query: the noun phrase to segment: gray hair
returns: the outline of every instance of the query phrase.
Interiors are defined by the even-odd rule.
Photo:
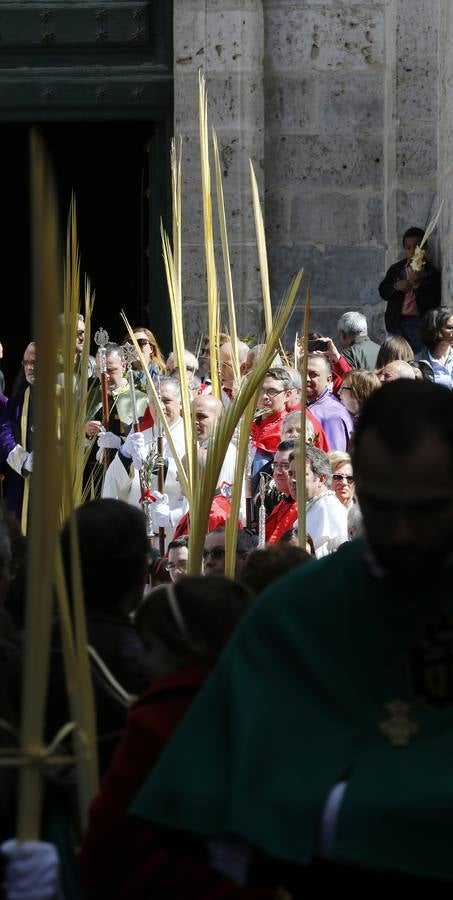
[[[354,503],[349,509],[347,513],[347,525],[349,540],[350,540],[363,534],[363,517],[358,503]]]
[[[115,342],[110,342],[105,345],[105,353],[106,357],[107,357],[114,353],[118,353],[118,354],[122,361],[124,361],[123,354],[123,348]]]
[[[310,467],[313,474],[318,477],[324,474],[326,486],[330,488],[332,480],[332,471],[328,455],[323,450],[311,445],[306,445],[306,459]]]
[[[254,359],[255,363],[262,355],[266,348],[267,344],[257,344],[250,348],[249,353],[253,354]],[[282,367],[282,361],[280,355],[276,353],[272,361],[272,367]]]
[[[350,311],[343,314],[338,321],[337,326],[338,332],[342,332],[351,337],[355,337],[368,334],[368,330],[366,317],[361,313],[357,311]]]
[[[295,368],[287,366],[281,367],[287,372],[290,378],[291,382],[291,389],[295,390],[295,389],[299,390],[302,386],[302,380],[301,373]]]
[[[175,398],[181,398],[181,385],[180,381],[177,377],[173,376],[162,376],[158,381],[158,388],[160,393],[165,387],[173,387],[175,391]]]

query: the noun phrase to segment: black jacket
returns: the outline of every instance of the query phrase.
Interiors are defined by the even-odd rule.
[[[380,296],[388,303],[385,314],[385,326],[390,334],[398,328],[405,295],[402,291],[394,290],[395,281],[406,279],[405,270],[408,260],[402,259],[390,267],[379,287]],[[441,303],[441,285],[440,272],[428,261],[421,272],[422,278],[421,283],[415,291],[418,313],[422,318],[428,310],[439,307]]]

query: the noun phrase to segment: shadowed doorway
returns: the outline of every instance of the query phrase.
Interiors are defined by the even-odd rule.
[[[168,303],[162,283],[158,223],[161,213],[166,219],[166,210],[160,208],[162,197],[160,183],[168,177],[168,164],[163,158],[157,166],[153,150],[156,126],[152,123],[66,123],[39,124],[54,163],[59,201],[63,238],[72,189],[76,194],[81,271],[89,276],[96,294],[93,317],[94,330],[102,324],[113,340],[121,340],[125,331],[119,311],[123,308],[132,324],[146,324],[154,330],[165,348],[168,341]],[[1,186],[4,243],[3,270],[3,311],[0,336],[5,345],[4,370],[9,388],[17,371],[24,347],[31,335],[28,161],[28,129],[26,125],[5,124],[0,127],[3,160]]]

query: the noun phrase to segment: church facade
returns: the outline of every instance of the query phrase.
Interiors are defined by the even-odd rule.
[[[12,161],[3,178],[8,188],[21,141],[31,123],[41,127],[55,155],[58,180],[65,195],[74,186],[80,195],[82,252],[107,326],[109,309],[126,308],[134,320],[146,318],[165,345],[170,340],[159,236],[160,216],[170,226],[169,145],[172,134],[182,137],[183,222],[183,293],[189,343],[207,328],[198,132],[198,72],[201,67],[207,78],[210,122],[219,138],[239,331],[259,339],[263,329],[260,279],[256,249],[248,161],[253,161],[264,207],[272,297],[277,306],[292,275],[300,266],[312,275],[312,329],[333,333],[336,321],[345,309],[360,308],[368,315],[373,336],[383,337],[383,317],[377,287],[387,266],[399,257],[403,231],[412,224],[424,226],[444,199],[444,208],[431,252],[443,271],[444,302],[448,302],[452,288],[453,14],[449,0],[216,0],[127,0],[123,2],[9,0],[0,4],[0,134]],[[290,339],[302,326],[302,297],[290,325]],[[17,229],[23,226],[26,198],[17,215]],[[225,299],[220,252],[218,257],[221,298]],[[16,184],[10,200],[20,198]]]

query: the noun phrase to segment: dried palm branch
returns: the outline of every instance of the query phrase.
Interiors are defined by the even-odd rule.
[[[308,351],[308,343],[310,312],[311,290],[311,276],[309,276],[307,285],[305,303],[304,318],[303,349],[300,357],[300,370],[302,382],[301,401],[301,422],[299,448],[296,458],[296,488],[298,512],[298,537],[299,545],[305,549],[306,545],[306,418]]]
[[[204,234],[207,286],[209,337],[212,392],[219,399],[221,395],[217,346],[220,320],[217,276],[215,258],[212,213],[211,184],[209,154],[208,122],[207,115],[207,95],[204,75],[200,71],[199,76],[199,114],[200,136],[201,172],[203,208]]]
[[[37,346],[37,374],[34,392],[34,412],[35,420],[33,489],[31,493],[28,555],[21,735],[21,754],[28,762],[20,769],[18,819],[18,836],[20,840],[33,840],[39,837],[42,802],[43,759],[45,755],[43,737],[48,673],[52,596],[55,568],[61,486],[61,461],[57,451],[56,430],[57,408],[55,387],[57,378],[58,310],[61,289],[57,198],[50,165],[42,141],[35,132],[31,133],[32,260],[33,266],[34,330]]]
[[[422,270],[426,264],[426,252],[424,248],[438,221],[440,217],[444,203],[443,199],[438,210],[434,217],[430,221],[425,231],[424,236],[419,246],[416,247],[413,258],[410,263],[411,268],[415,271],[418,272]]]
[[[252,162],[249,160],[254,215],[260,270],[262,289],[265,324],[266,336],[268,340],[272,329],[272,307],[270,293],[269,277],[264,224],[257,182]]]
[[[231,498],[231,507],[230,516],[226,523],[225,534],[225,576],[234,578],[235,570],[237,535],[237,525],[244,486],[244,474],[247,468],[247,459],[249,451],[249,445],[250,434],[258,397],[257,392],[249,402],[241,419],[233,488]]]
[[[297,296],[304,270],[300,270],[293,279],[283,299],[280,311],[276,317],[264,351],[251,372],[243,381],[237,394],[229,407],[220,419],[216,431],[210,441],[204,467],[199,466],[193,485],[190,508],[191,526],[191,537],[189,545],[188,572],[195,575],[201,571],[202,552],[212,498],[216,488],[222,464],[238,423],[246,408],[254,396],[274,356],[276,347],[286,325],[290,313]]]
[[[181,166],[182,144],[181,138],[179,138],[178,147],[174,139],[172,140],[170,156],[171,168],[172,194],[172,226],[173,248],[174,263],[176,275],[175,284],[177,291],[175,298],[175,302],[179,311],[179,318],[182,319],[182,300],[181,287],[182,283],[181,279],[182,275],[182,239],[181,216],[182,211],[181,198]],[[173,330],[173,350],[176,359],[176,348],[175,335]]]
[[[213,131],[213,142],[216,177],[216,186],[218,210],[223,257],[229,325],[228,331],[232,350],[231,354],[232,358],[233,374],[234,382],[237,387],[240,381],[240,369],[238,351],[238,342],[232,278],[226,220],[221,170],[217,136],[215,131]],[[216,334],[219,334],[220,328]]]

